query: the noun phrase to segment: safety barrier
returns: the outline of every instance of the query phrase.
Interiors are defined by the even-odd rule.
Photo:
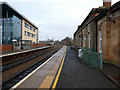
[[[90,50],[92,49],[83,48],[82,46],[81,50],[82,48],[82,53],[83,53],[82,57],[82,61],[87,64],[98,69],[102,70],[102,53],[97,52]]]
[[[13,51],[14,49],[14,45],[10,44],[6,44],[8,45],[0,45],[0,52],[4,52]],[[47,46],[47,45],[43,43],[44,44],[30,44],[30,46],[25,45],[25,44],[21,47],[23,48],[22,49],[26,50],[25,49],[37,48]],[[15,46],[15,50],[20,50],[21,48],[20,46]]]
[[[0,45],[0,52],[11,51],[13,50],[13,45],[12,44],[8,44],[6,45]]]

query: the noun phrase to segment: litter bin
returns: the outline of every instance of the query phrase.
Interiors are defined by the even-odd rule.
[[[78,53],[78,57],[81,58],[82,58],[83,53],[81,48],[80,50],[79,48]]]

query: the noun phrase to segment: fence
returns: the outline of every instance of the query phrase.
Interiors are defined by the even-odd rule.
[[[100,53],[93,51],[90,49],[85,48],[81,48],[83,53],[82,60],[83,62],[89,65],[98,69],[102,70],[102,53]]]
[[[31,48],[34,48],[46,46],[46,44],[42,43],[40,44],[31,44]]]
[[[3,52],[8,51],[12,51],[13,49],[13,45],[11,44],[7,44],[9,45],[0,45],[0,51]]]
[[[0,45],[0,52],[4,52],[13,51],[14,50],[14,46],[11,44],[7,44],[9,45]],[[28,49],[34,48],[43,47],[47,45],[45,44],[31,44],[29,48],[28,46]],[[26,49],[26,46],[22,46],[23,49]],[[19,47],[20,49],[17,50],[21,50],[21,47],[19,45],[17,48]]]

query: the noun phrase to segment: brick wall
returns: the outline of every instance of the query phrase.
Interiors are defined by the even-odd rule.
[[[92,48],[96,48],[96,24],[93,20],[90,24],[90,38],[91,42],[90,40],[90,45]]]
[[[119,19],[120,21],[120,17],[117,17],[113,19],[115,22],[116,23],[108,21],[104,21],[101,26],[102,34],[102,46],[103,60],[104,60],[111,63],[117,63],[118,64],[119,63],[120,64],[119,56],[120,52],[119,44],[120,40],[119,41],[119,36],[120,32],[119,34],[120,28],[120,23]],[[98,26],[98,31],[97,38],[98,36],[97,48],[99,52],[99,29],[100,29]]]
[[[83,47],[85,47],[85,42],[84,40],[85,36],[84,38],[85,33],[85,29],[82,30],[83,36]]]
[[[111,47],[110,51],[111,61],[119,62],[119,65],[120,63],[119,59],[120,60],[119,58],[120,52],[119,53],[120,49],[119,46],[120,38],[119,40],[120,37],[119,36],[120,32],[119,34],[120,28],[120,20],[119,22],[120,18],[120,17],[116,18],[113,20],[117,23],[111,23],[111,45],[110,43]]]
[[[32,49],[33,48],[46,46],[46,44],[31,44]]]
[[[103,5],[104,7],[111,6],[111,2],[103,2]]]
[[[0,45],[0,51],[4,52],[5,51],[12,51],[13,49],[13,45],[9,44],[11,45]]]
[[[9,44],[10,45],[0,45],[0,51],[3,52],[9,51],[13,51],[13,45]],[[32,49],[33,48],[46,46],[46,44],[31,44]]]
[[[75,42],[74,40],[75,46],[80,47],[79,43],[80,45],[80,41],[79,34],[81,34],[77,32],[75,36],[74,35],[75,39]]]

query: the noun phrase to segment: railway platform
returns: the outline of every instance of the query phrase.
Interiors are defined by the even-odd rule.
[[[36,69],[26,77],[19,82],[11,88],[11,90],[15,89],[15,90],[23,88],[31,88],[38,89],[38,90],[42,88],[117,88],[116,86],[101,73],[99,71],[92,68],[82,63],[81,63],[79,59],[74,51],[70,49],[70,47],[63,46],[60,50],[44,63]]]
[[[0,54],[0,58],[4,57],[9,56],[20,54],[30,52],[37,50],[48,48],[51,46],[45,46],[43,47],[35,48],[27,50],[15,51],[8,52]]]
[[[15,85],[11,88],[11,90],[15,89],[16,90],[16,89],[25,88],[50,88],[56,76],[57,70],[58,72],[59,67],[62,62],[62,61],[64,58],[66,50],[67,47],[65,46],[63,46],[59,51],[50,58],[37,68],[31,73]]]
[[[101,73],[97,70],[88,66],[85,64],[81,63],[79,58],[78,58],[76,53],[68,47],[67,50],[65,61],[60,75],[59,79],[55,88],[117,88],[114,84]]]

